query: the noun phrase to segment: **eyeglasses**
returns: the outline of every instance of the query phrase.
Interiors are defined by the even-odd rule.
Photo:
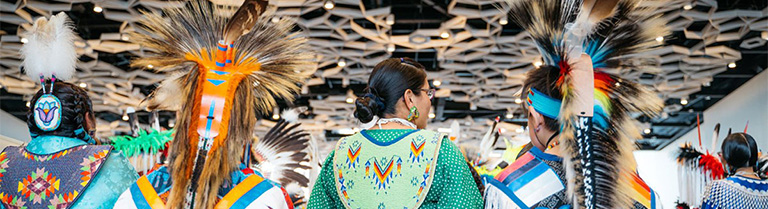
[[[437,90],[433,89],[419,89],[420,91],[424,91],[426,92],[428,97],[430,98],[428,99],[433,99],[435,95],[435,91]]]

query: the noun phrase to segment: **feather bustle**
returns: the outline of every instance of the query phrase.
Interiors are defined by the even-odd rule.
[[[300,123],[292,124],[282,119],[261,138],[258,140],[252,148],[253,159],[259,164],[269,163],[273,166],[269,178],[284,185],[297,184],[304,187],[308,186],[309,180],[305,175],[295,172],[295,169],[309,169],[310,167],[301,163],[308,163],[310,159],[308,157],[307,151],[310,134],[299,129]],[[292,195],[301,192],[299,189],[295,191],[287,191]]]

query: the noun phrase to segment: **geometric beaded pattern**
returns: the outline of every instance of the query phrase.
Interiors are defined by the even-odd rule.
[[[768,180],[759,180],[741,177],[742,176],[734,176],[726,179],[716,181],[711,183],[705,190],[702,208],[742,209],[768,208]]]
[[[3,152],[4,153],[0,153],[0,182],[2,181],[3,173],[5,173],[7,168],[8,168],[8,163],[9,159],[7,158],[7,154]]]
[[[0,200],[6,208],[39,208],[60,209],[69,208],[77,200],[100,169],[112,150],[112,146],[81,145],[55,153],[44,155],[39,155],[28,152],[22,147],[7,147],[0,155],[0,166],[2,173],[0,177]]]
[[[396,137],[391,137],[374,136],[378,131],[363,130],[358,134],[343,138],[338,142],[332,162],[336,190],[345,208],[415,208],[421,205],[426,197],[433,180],[440,144],[441,134],[434,132],[422,130],[421,131],[409,130],[403,133],[398,133]],[[380,140],[386,137],[393,140]]]
[[[44,162],[50,160],[56,159],[60,157],[64,156],[72,152],[78,151],[79,150],[83,148],[83,146],[80,146],[76,147],[59,152],[49,155],[36,155],[27,151],[23,149],[21,151],[23,156],[28,159],[33,160],[40,162]]]
[[[86,186],[91,179],[93,174],[98,171],[99,167],[103,162],[108,154],[110,150],[103,150],[93,154],[84,158],[80,164],[82,167],[80,168],[82,177],[80,179],[82,180],[81,185]]]

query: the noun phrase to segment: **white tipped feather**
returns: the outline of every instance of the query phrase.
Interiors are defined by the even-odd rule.
[[[308,108],[303,106],[301,107],[293,108],[285,110],[282,112],[281,117],[285,120],[289,122],[294,123],[298,122],[299,116],[301,113],[305,112]]]
[[[26,35],[28,42],[23,45],[21,49],[21,53],[23,57],[23,64],[26,74],[36,80],[42,75],[46,78],[51,78],[53,74],[57,79],[68,80],[74,75],[78,58],[75,48],[74,43],[77,37],[73,30],[72,24],[65,13],[62,12],[48,19],[42,17],[37,19],[32,28]]]
[[[461,132],[460,134],[461,129],[460,128],[460,124],[457,122],[459,121],[454,120],[451,124],[450,126],[451,132],[449,135],[449,139],[455,143],[455,144],[459,144],[460,140]]]
[[[181,108],[182,101],[185,101],[185,96],[183,92],[184,81],[182,77],[186,74],[180,73],[176,73],[168,75],[167,79],[162,81],[155,91],[144,101],[143,100],[142,105],[146,105],[149,109],[154,110],[158,110],[179,111]]]

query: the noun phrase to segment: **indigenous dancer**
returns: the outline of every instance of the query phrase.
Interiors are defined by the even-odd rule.
[[[734,175],[725,179],[714,181],[705,189],[704,196],[701,206],[702,209],[739,209],[768,208],[768,180],[761,180],[757,173],[758,147],[754,138],[746,133],[735,133],[729,135],[724,141],[721,148],[722,154],[727,170]]]
[[[73,84],[64,82],[74,76],[77,59],[74,43],[76,38],[71,22],[63,12],[48,19],[44,17],[37,19],[26,37],[29,41],[22,47],[21,51],[24,58],[23,65],[27,75],[40,80],[42,87],[30,101],[31,107],[27,114],[27,123],[32,139],[25,147],[7,147],[0,155],[0,208],[112,208],[120,193],[139,177],[136,172],[121,153],[113,150],[112,146],[99,146],[92,136],[95,131],[95,119],[91,102],[85,90]]]
[[[654,67],[652,59],[640,56],[629,56],[658,45],[654,38],[667,34],[664,20],[653,13],[652,8],[642,7],[638,0],[598,1],[513,0],[501,8],[508,8],[512,19],[528,31],[539,48],[545,65],[529,72],[523,87],[523,95],[529,115],[529,128],[534,148],[509,166],[494,179],[489,179],[486,206],[492,208],[521,208],[540,207],[557,208],[567,205],[576,208],[654,208],[656,203],[653,193],[637,176],[632,152],[635,148],[633,140],[641,137],[640,132],[629,112],[638,112],[651,115],[661,110],[662,102],[656,95],[639,84],[605,73],[606,70],[642,70]]]
[[[123,193],[115,207],[122,208],[179,208],[293,208],[283,189],[275,183],[259,175],[242,171],[245,167],[242,162],[246,148],[252,141],[257,114],[270,112],[275,104],[275,97],[291,100],[308,73],[314,66],[313,55],[307,52],[306,39],[290,33],[295,24],[285,19],[277,23],[271,23],[269,15],[261,15],[269,2],[260,0],[246,0],[231,18],[226,17],[230,8],[215,6],[204,0],[187,1],[184,6],[164,10],[165,17],[155,13],[144,13],[145,18],[139,22],[149,34],[136,34],[131,40],[142,46],[154,49],[156,52],[132,62],[133,66],[146,66],[150,64],[170,74],[148,101],[148,108],[178,110],[176,130],[170,149],[169,164],[140,179]]]
[[[361,132],[341,139],[326,160],[310,197],[309,208],[335,209],[348,208],[482,208],[482,198],[470,172],[470,167],[457,147],[446,137],[435,132],[424,130],[428,119],[419,113],[429,112],[434,91],[428,84],[424,67],[410,58],[392,58],[375,65],[368,82],[367,94],[357,99],[356,104],[355,117],[365,124]]]

